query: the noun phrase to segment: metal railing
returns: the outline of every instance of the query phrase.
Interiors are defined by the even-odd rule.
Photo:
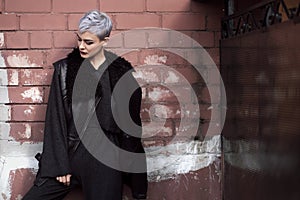
[[[291,6],[287,4],[284,0],[268,0],[254,5],[245,10],[223,18],[222,21],[222,39],[235,37],[255,30],[261,29],[286,20],[295,19],[295,21],[299,21],[300,6],[300,2],[295,6]]]

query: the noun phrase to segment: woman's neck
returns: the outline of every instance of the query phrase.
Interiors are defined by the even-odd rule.
[[[90,58],[90,62],[96,70],[105,62],[106,58],[104,54],[104,50],[102,49],[99,53],[94,56],[95,57]]]

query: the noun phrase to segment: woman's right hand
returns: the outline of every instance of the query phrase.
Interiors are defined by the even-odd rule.
[[[70,184],[71,177],[72,175],[71,174],[67,174],[67,175],[56,177],[56,180],[64,184],[65,185],[69,186]]]

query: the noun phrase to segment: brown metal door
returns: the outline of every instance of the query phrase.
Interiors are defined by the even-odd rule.
[[[291,20],[275,25],[221,41],[221,72],[225,86],[228,104],[227,115],[223,133],[223,194],[224,200],[300,200],[300,97],[300,24]]]

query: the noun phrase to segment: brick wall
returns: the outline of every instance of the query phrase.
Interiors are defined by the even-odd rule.
[[[121,54],[133,64],[136,70],[136,77],[143,89],[143,103],[141,112],[144,128],[144,144],[147,152],[164,145],[169,150],[178,151],[175,157],[168,154],[147,156],[149,164],[153,161],[159,166],[166,160],[178,160],[177,164],[149,173],[149,199],[221,199],[220,178],[220,146],[219,135],[221,130],[218,117],[211,119],[213,106],[217,107],[219,102],[211,102],[211,94],[207,86],[215,87],[218,92],[219,79],[212,75],[214,71],[205,65],[203,72],[203,78],[187,60],[167,50],[167,48],[180,49],[182,44],[186,42],[186,38],[194,39],[193,43],[198,42],[206,50],[204,54],[211,57],[215,63],[219,66],[219,54],[220,20],[223,14],[223,4],[216,0],[200,2],[189,0],[150,0],[6,0],[0,0],[0,144],[0,174],[1,178],[0,189],[0,199],[20,199],[32,184],[37,168],[37,163],[33,157],[37,151],[41,151],[43,136],[43,124],[52,74],[53,70],[52,63],[68,54],[76,44],[75,32],[77,27],[78,20],[87,10],[98,9],[108,13],[114,23],[111,42],[108,48]],[[179,31],[184,35],[181,39],[166,43],[166,37],[161,32],[151,31],[128,31],[135,28],[152,27],[164,28]],[[81,193],[75,191],[65,199],[81,199]],[[165,71],[161,69],[160,65],[168,66],[176,71]],[[123,199],[130,199],[127,187]],[[175,94],[170,87],[170,83],[179,92]],[[187,121],[184,127],[178,127],[182,121]],[[202,139],[206,136],[204,140],[193,140],[192,136]],[[198,111],[201,116],[193,115],[193,111]],[[175,138],[180,139],[174,144],[170,142]],[[183,104],[186,114],[180,109]],[[211,130],[207,136],[207,128]],[[183,150],[179,152],[178,145]],[[188,54],[186,58],[192,58]],[[192,126],[197,123],[197,127]]]

